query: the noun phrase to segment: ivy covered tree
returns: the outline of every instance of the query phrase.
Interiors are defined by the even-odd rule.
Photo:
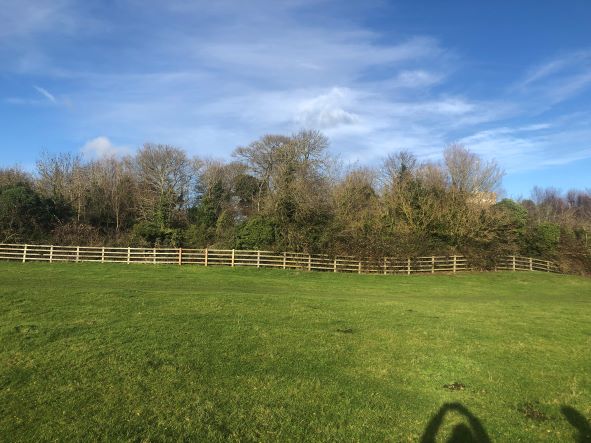
[[[37,192],[28,183],[21,182],[10,185],[0,186],[0,241],[4,243],[13,242],[29,242],[47,239],[55,225],[68,219],[70,215],[70,209],[65,205],[56,205],[53,200],[44,197]]]

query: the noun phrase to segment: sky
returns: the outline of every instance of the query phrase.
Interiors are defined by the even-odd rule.
[[[591,0],[486,1],[284,0],[215,1],[145,0],[0,0],[0,168],[17,165],[31,171],[42,153],[73,152],[88,158],[131,153],[145,142],[172,144],[200,157],[229,158],[235,147],[247,144],[265,134],[290,134],[301,129],[319,129],[331,139],[331,151],[345,164],[376,165],[386,154],[404,149],[414,153],[422,160],[439,160],[446,145],[459,142],[486,159],[495,159],[506,172],[503,184],[507,197],[527,197],[534,185],[564,190],[591,187]]]

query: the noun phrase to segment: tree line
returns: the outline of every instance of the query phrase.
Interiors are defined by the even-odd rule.
[[[463,146],[455,144],[446,148],[440,162],[421,162],[408,150],[387,155],[376,167],[344,166],[328,152],[329,140],[318,131],[303,130],[290,136],[268,135],[235,149],[231,160],[225,161],[188,156],[182,149],[163,144],[146,144],[130,156],[86,160],[74,154],[43,155],[32,174],[16,168],[0,169],[0,243],[49,242],[66,245],[161,246],[204,248],[264,249],[374,258],[389,256],[409,256],[459,254],[469,256],[475,265],[484,268],[493,267],[497,258],[509,254],[520,254],[558,261],[567,271],[591,273],[591,192],[573,190],[564,195],[554,189],[534,188],[530,199],[496,201],[504,174],[495,161],[484,160]]]

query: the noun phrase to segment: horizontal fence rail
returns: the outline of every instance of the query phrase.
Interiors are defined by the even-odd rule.
[[[550,261],[532,258],[531,257],[511,256],[501,258],[497,267],[498,270],[520,271],[539,271],[559,273],[561,272],[558,265]]]
[[[426,273],[453,273],[472,270],[468,258],[459,255],[445,256],[409,257],[405,258],[389,257],[373,260],[342,256],[333,257],[324,255],[289,252],[278,252],[257,250],[160,248],[104,247],[12,244],[0,244],[0,260],[8,260],[26,262],[78,262],[163,264],[217,266],[293,269],[299,270],[384,275]],[[553,262],[528,257],[509,256],[500,258],[495,269],[513,271],[539,271],[559,273],[561,269]]]

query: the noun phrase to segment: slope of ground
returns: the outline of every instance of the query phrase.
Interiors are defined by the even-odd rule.
[[[422,276],[367,276],[244,269],[133,265],[0,263],[0,441],[78,440],[131,441],[287,441],[416,441],[471,434],[479,441],[576,441],[591,431],[585,417],[591,417],[591,279],[539,273],[500,273]]]

